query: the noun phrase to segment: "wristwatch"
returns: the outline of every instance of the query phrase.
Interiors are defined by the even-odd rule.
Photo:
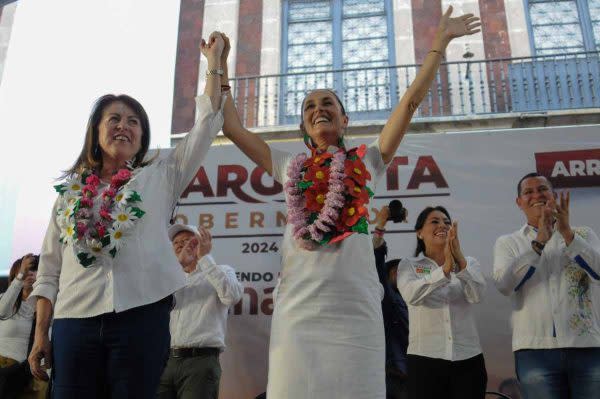
[[[536,240],[532,240],[531,243],[532,249],[540,256],[545,247],[545,244],[541,242]]]
[[[24,274],[25,273],[19,272],[16,277],[16,279],[20,280],[21,281],[23,280]]]
[[[223,76],[224,74],[224,70],[221,68],[217,68],[219,69],[211,69],[207,70],[206,74],[207,76],[212,75],[216,75]]]

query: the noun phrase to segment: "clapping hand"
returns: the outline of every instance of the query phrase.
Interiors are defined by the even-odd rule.
[[[445,260],[443,271],[448,278],[450,274],[454,269],[455,265],[458,265],[460,270],[466,268],[467,264],[466,260],[462,252],[458,236],[458,222],[454,221],[447,234],[447,238],[444,250]]]
[[[196,237],[197,242],[196,253],[197,259],[201,259],[204,255],[209,254],[212,248],[212,237],[209,230],[200,226],[199,233]]]
[[[465,268],[467,264],[466,260],[462,252],[458,236],[458,222],[455,220],[452,225],[452,226],[448,232],[448,239],[450,246],[451,252],[454,260],[461,270]]]
[[[549,201],[549,202],[542,206],[541,214],[537,228],[538,228],[536,239],[539,242],[543,244],[550,240],[553,232],[553,225],[554,221],[553,212],[553,203]]]
[[[566,192],[561,192],[559,197],[561,202],[557,203],[556,201],[557,197],[555,193],[555,197],[551,203],[552,209],[552,214],[556,220],[557,224],[557,229],[564,239],[568,246],[573,239],[574,234],[571,228],[569,218],[569,214],[570,194],[567,190]]]

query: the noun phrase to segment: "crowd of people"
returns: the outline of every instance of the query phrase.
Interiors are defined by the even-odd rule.
[[[413,256],[386,261],[385,227],[391,213],[386,206],[378,213],[372,238],[369,233],[367,205],[376,191],[377,182],[396,153],[414,113],[433,82],[448,43],[455,38],[479,32],[478,18],[468,14],[452,19],[450,6],[440,21],[430,53],[376,140],[371,145],[347,149],[343,137],[349,120],[341,100],[329,89],[310,91],[302,103],[300,129],[310,154],[291,154],[274,148],[242,126],[229,91],[227,64],[230,40],[218,31],[200,45],[208,64],[204,94],[197,98],[196,125],[166,158],[149,159],[150,127],[144,108],[128,95],[105,95],[97,101],[91,113],[81,154],[64,176],[65,182],[54,187],[58,194],[39,258],[27,254],[12,266],[9,289],[0,299],[0,393],[9,397],[44,397],[49,390],[53,398],[218,398],[221,369],[218,356],[224,350],[228,308],[240,300],[243,290],[231,266],[218,264],[211,255],[212,239],[209,230],[168,223],[177,200],[195,174],[219,130],[285,188],[288,221],[282,243],[282,265],[271,324],[267,397],[271,399],[404,398],[484,398],[488,377],[472,309],[483,297],[486,283],[477,260],[462,253],[457,224],[443,206],[427,207],[418,215],[415,226],[417,245]],[[499,238],[494,249],[493,281],[513,302],[512,322],[516,372],[526,398],[591,398],[600,386],[600,240],[589,227],[573,228],[569,219],[569,194],[555,196],[548,178],[532,173],[518,181],[517,203],[528,221],[520,230]]]

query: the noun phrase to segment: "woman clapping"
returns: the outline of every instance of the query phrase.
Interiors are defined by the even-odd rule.
[[[398,267],[397,281],[399,290],[408,305],[409,312],[408,387],[410,397],[422,399],[484,399],[487,380],[487,375],[471,305],[479,302],[486,284],[477,260],[463,255],[458,236],[458,222],[452,223],[449,213],[443,206],[425,208],[418,216],[415,226],[417,245],[413,258],[404,258]]]

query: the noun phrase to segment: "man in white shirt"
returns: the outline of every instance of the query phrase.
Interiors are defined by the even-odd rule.
[[[168,234],[173,246],[174,251],[186,275],[186,286],[175,293],[175,305],[172,311],[170,320],[171,346],[169,359],[161,378],[157,396],[159,399],[174,398],[217,398],[221,373],[219,354],[224,349],[228,309],[241,299],[243,288],[237,279],[234,269],[226,265],[217,265],[210,254],[212,244],[209,230],[202,228],[198,230],[195,226],[176,224],[170,228]]]
[[[513,350],[515,354],[516,372],[526,399],[590,398],[596,397],[600,391],[600,241],[595,233],[588,227],[571,227],[569,217],[569,193],[561,193],[558,199],[548,179],[536,173],[532,173],[523,177],[518,184],[517,204],[527,218],[527,224],[513,233],[498,238],[494,250],[494,280],[499,291],[512,299]]]

